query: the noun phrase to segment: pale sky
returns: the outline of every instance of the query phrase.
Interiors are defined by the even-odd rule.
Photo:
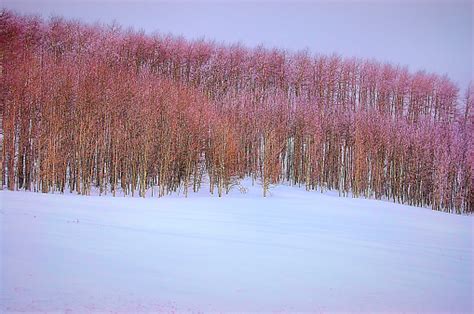
[[[182,35],[186,38],[204,38],[221,42],[234,43],[239,42],[251,48],[259,44],[293,50],[307,49],[311,52],[327,54],[337,53],[345,57],[375,58],[380,61],[409,66],[411,71],[424,70],[441,74],[446,74],[464,90],[473,78],[473,6],[470,0],[421,0],[359,1],[355,0],[337,1],[191,1],[166,2],[147,0],[137,1],[69,0],[1,0],[0,5],[20,13],[33,13],[46,17],[57,15],[89,22],[109,23],[114,20],[126,27],[130,26],[151,33],[155,31]]]

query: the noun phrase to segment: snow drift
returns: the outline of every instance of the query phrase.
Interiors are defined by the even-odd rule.
[[[259,189],[249,187],[244,195],[237,188],[223,198],[194,193],[187,197],[142,198],[40,194],[27,192],[1,192],[1,306],[1,311],[84,312],[265,311],[285,312],[292,311],[326,312],[347,311],[382,312],[472,312],[472,231],[473,216],[460,216],[381,201],[333,197],[331,193],[305,192],[297,188],[282,186],[271,189],[271,197],[261,198]]]

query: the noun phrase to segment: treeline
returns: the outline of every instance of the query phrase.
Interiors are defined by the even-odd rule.
[[[186,193],[200,189],[204,178],[208,176],[210,193],[224,194],[241,178],[248,176],[261,181],[264,196],[272,184],[286,182],[312,189],[337,189],[340,194],[390,199],[399,202],[459,213],[472,213],[474,196],[473,112],[474,90],[460,96],[458,89],[448,78],[422,72],[410,73],[406,68],[366,60],[342,58],[338,56],[315,56],[306,52],[292,53],[283,50],[220,45],[209,41],[188,41],[177,37],[158,35],[148,36],[140,32],[122,29],[116,25],[89,25],[57,18],[44,21],[39,18],[20,16],[4,10],[0,16],[0,25],[2,164],[1,187],[48,192],[69,190],[87,195],[93,187],[105,192],[145,195],[152,186],[159,187],[159,196],[181,189]]]

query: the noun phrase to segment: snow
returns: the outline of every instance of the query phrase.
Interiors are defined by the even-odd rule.
[[[307,192],[300,188],[281,186],[273,188],[270,197],[262,198],[260,187],[252,187],[247,180],[248,193],[242,194],[237,187],[228,195],[222,198],[206,195],[206,191],[185,198],[180,196],[157,198],[63,195],[1,191],[0,233],[1,249],[0,312],[26,311],[87,313],[94,312],[211,312],[244,311],[289,312],[299,311],[322,312],[473,312],[473,217],[449,214],[382,201],[338,197],[331,193]]]

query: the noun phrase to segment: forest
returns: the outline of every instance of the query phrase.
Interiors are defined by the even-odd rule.
[[[103,193],[145,196],[151,187],[158,187],[158,197],[180,190],[184,195],[203,188],[222,197],[243,178],[250,177],[261,185],[263,196],[268,196],[272,184],[300,185],[310,191],[337,190],[341,196],[375,198],[461,214],[472,213],[474,209],[474,87],[462,92],[448,77],[422,71],[410,72],[407,67],[358,58],[313,54],[308,51],[290,52],[283,49],[224,44],[206,40],[188,40],[174,35],[148,34],[116,25],[88,24],[54,17],[47,20],[33,16],[22,16],[4,9],[0,14],[0,92],[2,141],[0,187],[12,190],[29,190],[41,192],[72,192],[88,195],[93,188]]]

